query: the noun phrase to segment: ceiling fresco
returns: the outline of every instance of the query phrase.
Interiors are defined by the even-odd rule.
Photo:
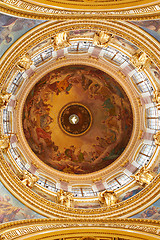
[[[22,18],[14,17],[10,15],[7,15],[0,13],[0,57],[2,57],[2,56],[5,52],[13,43],[27,32],[38,25],[44,22],[43,20],[38,20]]]
[[[148,33],[158,41],[160,41],[160,19],[156,19],[158,20],[153,20],[137,21],[130,21],[133,23],[138,26],[142,29]]]
[[[5,187],[0,181],[0,210],[1,208],[0,215],[0,223],[10,222],[13,221],[25,219],[41,218],[45,218],[41,215],[40,215],[29,208],[27,207],[13,196]]]
[[[23,114],[23,125],[24,133],[29,145],[34,153],[46,164],[53,168],[66,173],[79,174],[85,174],[94,172],[102,169],[106,167],[118,158],[124,150],[128,143],[131,136],[133,124],[133,118],[131,106],[128,97],[122,88],[112,77],[98,69],[92,67],[80,65],[67,66],[54,70],[43,77],[34,87],[30,92],[25,102]],[[89,126],[83,131],[84,126]],[[63,118],[65,115],[65,122]]]

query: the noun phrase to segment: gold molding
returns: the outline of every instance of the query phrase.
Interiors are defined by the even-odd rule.
[[[160,236],[160,221],[156,220],[134,219],[118,219],[114,218],[108,219],[93,219],[81,218],[77,219],[69,218],[67,219],[38,219],[24,220],[6,223],[0,226],[0,232],[2,240],[9,240],[18,239],[16,240],[25,239],[29,240],[31,239],[35,239],[39,240],[44,239],[67,239],[74,238],[79,239],[83,237],[89,237],[87,236],[103,239],[103,238],[112,240],[116,238],[113,237],[120,237],[125,239],[148,240],[158,240]]]
[[[104,4],[104,2],[100,5],[99,0],[91,4],[90,1],[83,1],[79,0],[78,2],[69,0],[65,2],[60,0],[58,1],[54,0],[42,1],[44,0],[39,0],[39,2],[34,2],[36,1],[29,2],[26,0],[2,0],[0,4],[0,11],[9,14],[24,17],[47,20],[60,20],[65,19],[70,20],[77,19],[86,19],[90,20],[91,18],[96,20],[97,19],[132,20],[153,19],[159,18],[160,2],[159,0],[155,1],[145,0],[138,1],[136,0],[110,1]]]

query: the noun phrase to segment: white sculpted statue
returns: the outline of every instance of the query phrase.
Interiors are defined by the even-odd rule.
[[[141,71],[148,66],[148,64],[150,61],[146,53],[145,52],[137,51],[130,59],[131,63],[136,67],[138,71]]]
[[[118,202],[118,198],[117,198],[115,193],[113,192],[115,191],[109,190],[104,190],[104,191],[99,193],[98,196],[100,203],[104,204],[103,205],[108,207],[112,205],[117,203]]]
[[[10,141],[9,137],[6,135],[1,135],[0,138],[0,146],[1,150],[8,150]]]
[[[36,176],[32,174],[26,170],[23,171],[23,176],[22,183],[26,186],[32,188],[36,182],[37,182],[39,178]]]
[[[57,202],[68,207],[71,207],[71,204],[73,200],[73,194],[69,192],[66,192],[61,189],[57,192]]]
[[[98,33],[95,33],[93,40],[93,44],[99,47],[107,47],[109,43],[112,38],[112,34],[108,34],[103,31],[102,31]]]
[[[153,179],[153,174],[151,170],[147,169],[146,170],[146,166],[143,167],[134,175],[130,177],[134,178],[137,182],[138,183],[142,185],[149,184]]]
[[[57,50],[61,48],[63,48],[67,47],[71,45],[69,42],[69,40],[68,36],[66,32],[62,32],[57,34],[56,35],[53,40],[54,49]]]
[[[2,109],[6,107],[9,101],[12,94],[10,93],[8,93],[4,91],[3,90],[0,94],[0,108]]]
[[[31,65],[33,65],[33,61],[32,61],[30,56],[28,56],[30,55],[26,53],[23,57],[21,57],[19,61],[18,60],[17,65],[18,69],[22,70],[26,70],[30,68]]]

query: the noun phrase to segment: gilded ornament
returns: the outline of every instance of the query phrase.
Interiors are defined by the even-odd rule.
[[[70,45],[68,34],[66,32],[62,32],[57,34],[56,34],[54,38],[51,38],[51,41],[53,45],[55,51],[56,50],[57,50],[61,48],[69,47],[71,44]]]
[[[93,38],[93,44],[99,47],[106,47],[108,46],[110,42],[113,37],[113,36],[112,34],[108,34],[104,31],[99,31],[101,32],[96,32]]]
[[[99,192],[98,194],[99,202],[103,205],[108,207],[112,206],[112,205],[117,203],[118,201],[118,199],[114,191],[110,190],[104,190],[103,192]]]
[[[71,207],[73,200],[73,194],[69,192],[66,192],[61,189],[57,192],[57,203],[61,204],[67,207]]]
[[[130,59],[131,63],[136,67],[138,71],[143,71],[148,65],[149,67],[150,60],[145,52],[140,51],[138,50],[135,54],[134,53]]]
[[[6,135],[1,135],[0,138],[0,147],[2,151],[7,151],[9,147],[10,143],[10,140],[8,136]]]
[[[155,135],[153,136],[155,140],[155,144],[159,146],[160,146],[160,131],[157,131]]]
[[[0,94],[0,109],[2,109],[6,107],[9,101],[12,94],[10,93],[8,93],[4,91],[3,90]]]
[[[33,188],[34,184],[38,181],[39,178],[36,176],[32,174],[25,170],[23,172],[23,176],[22,183],[26,186],[30,188]]]
[[[32,62],[31,58],[27,52],[23,57],[22,56],[18,62],[17,61],[17,66],[19,70],[25,70],[29,69],[32,64],[33,66],[33,60]]]
[[[153,175],[152,171],[146,168],[146,166],[144,166],[136,173],[137,174],[130,176],[136,180],[136,182],[143,186],[147,184],[147,185],[150,184],[150,183],[153,179],[154,178]]]
[[[152,101],[156,103],[158,110],[160,110],[160,90],[159,89],[155,91],[154,92],[154,96],[152,100]]]

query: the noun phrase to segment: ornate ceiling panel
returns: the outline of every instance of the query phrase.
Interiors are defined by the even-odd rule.
[[[156,176],[159,148],[159,121],[158,114],[159,102],[158,81],[151,72],[151,65],[158,69],[159,63],[159,46],[156,41],[142,30],[130,23],[111,21],[105,23],[99,22],[72,21],[61,23],[47,22],[27,33],[12,46],[2,58],[1,81],[2,79],[1,106],[1,179],[4,184],[18,199],[37,212],[47,217],[58,216],[79,218],[79,215],[98,218],[130,216],[144,209],[159,198],[159,176]],[[47,157],[45,161],[56,153],[57,139],[50,131],[55,128],[49,124],[57,124],[58,129],[62,129],[63,135],[77,139],[86,136],[92,129],[99,114],[94,116],[94,108],[96,99],[96,113],[102,108],[107,109],[108,113],[101,111],[100,119],[104,115],[113,120],[115,116],[122,116],[119,111],[123,112],[124,121],[127,131],[132,124],[125,115],[128,111],[133,114],[133,126],[132,135],[127,147],[117,160],[107,167],[101,170],[101,166],[94,168],[81,166],[81,170],[89,169],[88,174],[82,174],[82,172],[70,171],[77,159],[82,165],[86,150],[80,151],[76,158],[74,146],[70,149],[63,144],[64,168],[56,170],[43,163],[39,154],[41,149],[43,154],[47,145],[55,151],[44,152]],[[117,138],[120,134],[116,131],[121,128],[117,125],[121,118],[116,121],[107,122],[107,135],[105,139],[101,134],[95,135],[96,141],[105,140],[98,143],[98,150],[102,149],[102,144],[109,144],[107,136],[111,133],[110,141],[114,141],[113,132]],[[78,137],[70,134],[77,134],[70,124],[81,120],[82,108],[89,113],[89,125],[88,132]],[[96,193],[105,189],[111,194],[114,189],[118,200],[111,207],[106,207],[107,199],[103,202]],[[74,198],[74,205],[64,205],[56,192],[60,188]],[[94,188],[94,195],[90,195],[86,201],[83,194],[81,199],[72,195],[77,187],[88,194],[88,190]],[[137,186],[141,186],[139,194],[121,202],[124,191],[135,190]],[[50,110],[55,101],[60,105],[56,120]],[[146,171],[147,176],[135,181],[131,175],[139,176]],[[80,104],[78,110],[71,111],[73,101]],[[63,165],[60,159],[56,159],[60,167]],[[90,202],[92,206],[86,207],[86,202]],[[28,144],[24,135],[30,141],[35,141]],[[63,101],[59,100],[59,96],[64,97]],[[46,189],[55,184],[57,187]],[[99,131],[99,123],[96,127],[96,131]],[[63,197],[63,192],[59,192],[60,197]],[[50,159],[55,168],[55,162]],[[74,145],[67,142],[69,147]],[[149,170],[154,172],[152,177]],[[98,89],[102,90],[99,96]],[[25,135],[22,126],[22,122],[25,130]],[[43,88],[43,94],[39,94]],[[105,102],[101,103],[102,97]],[[101,89],[98,85],[103,85]],[[47,181],[51,182],[47,185]],[[80,88],[81,92],[79,97]]]

